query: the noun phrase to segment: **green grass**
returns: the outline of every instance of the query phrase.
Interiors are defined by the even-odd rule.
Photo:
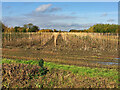
[[[118,71],[115,69],[100,68],[96,68],[82,67],[71,65],[66,65],[58,64],[51,62],[44,62],[44,66],[48,68],[49,69],[53,69],[53,68],[65,70],[71,71],[73,73],[80,75],[84,75],[92,77],[108,77],[113,78],[117,83],[118,81]],[[8,63],[8,64],[12,63],[16,63],[29,64],[36,65],[37,64],[38,66],[38,61],[36,60],[16,60],[18,59],[15,60],[3,58],[2,61],[2,63]]]

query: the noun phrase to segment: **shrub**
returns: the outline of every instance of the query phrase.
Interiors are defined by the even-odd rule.
[[[41,68],[40,67],[39,71],[41,75],[42,77],[42,75],[46,75],[49,70],[47,70],[47,69],[43,67],[44,61],[42,58],[40,61],[39,59],[39,65]]]
[[[40,61],[39,59],[39,66],[42,67],[43,67],[44,61],[42,58]]]

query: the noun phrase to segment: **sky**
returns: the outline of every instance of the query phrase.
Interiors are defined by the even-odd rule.
[[[68,31],[71,29],[75,29],[80,30],[87,29],[91,26],[95,24],[118,24],[118,2],[2,2],[2,22],[9,27],[19,26],[23,26],[25,24],[32,23],[35,25],[39,26],[40,29],[55,29],[59,30]]]
[[[120,0],[33,0],[35,1],[31,0],[0,0],[3,2],[29,2],[27,1],[32,2],[119,2]]]

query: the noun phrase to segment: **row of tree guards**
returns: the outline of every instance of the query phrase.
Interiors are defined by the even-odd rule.
[[[59,32],[50,32],[52,33],[48,32],[40,32],[42,33],[35,32],[19,33],[21,32],[17,33],[2,33],[2,41],[5,42],[9,42],[13,41],[17,40],[15,41],[22,40],[23,39],[24,41],[24,37],[25,38],[29,40],[32,40],[39,39],[43,42],[41,43],[44,44],[53,37],[54,37],[54,45],[56,46],[57,39],[58,35],[61,35],[64,41],[65,39],[66,42],[67,44],[67,36],[70,35],[74,35],[80,37],[89,36],[95,38],[99,38],[100,40],[101,36],[103,39],[103,37],[109,40],[114,39],[118,39],[119,35],[118,33],[85,33],[71,32],[57,33]]]

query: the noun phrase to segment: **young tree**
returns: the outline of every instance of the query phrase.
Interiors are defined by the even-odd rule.
[[[30,32],[35,32],[39,31],[39,27],[34,25],[35,26],[33,26],[27,31]]]
[[[26,28],[23,28],[22,32],[26,32]]]
[[[2,28],[2,32],[6,32],[8,28],[9,27],[6,27],[1,21],[1,27],[0,28]]]
[[[54,32],[58,32],[55,28],[54,31]]]
[[[28,26],[27,24],[24,24],[24,27],[25,29],[29,27]]]
[[[19,32],[18,29],[19,28],[21,27],[16,26],[15,28],[14,26],[14,31],[17,32]]]
[[[27,25],[29,29],[33,27],[33,25],[34,24],[30,23]]]

